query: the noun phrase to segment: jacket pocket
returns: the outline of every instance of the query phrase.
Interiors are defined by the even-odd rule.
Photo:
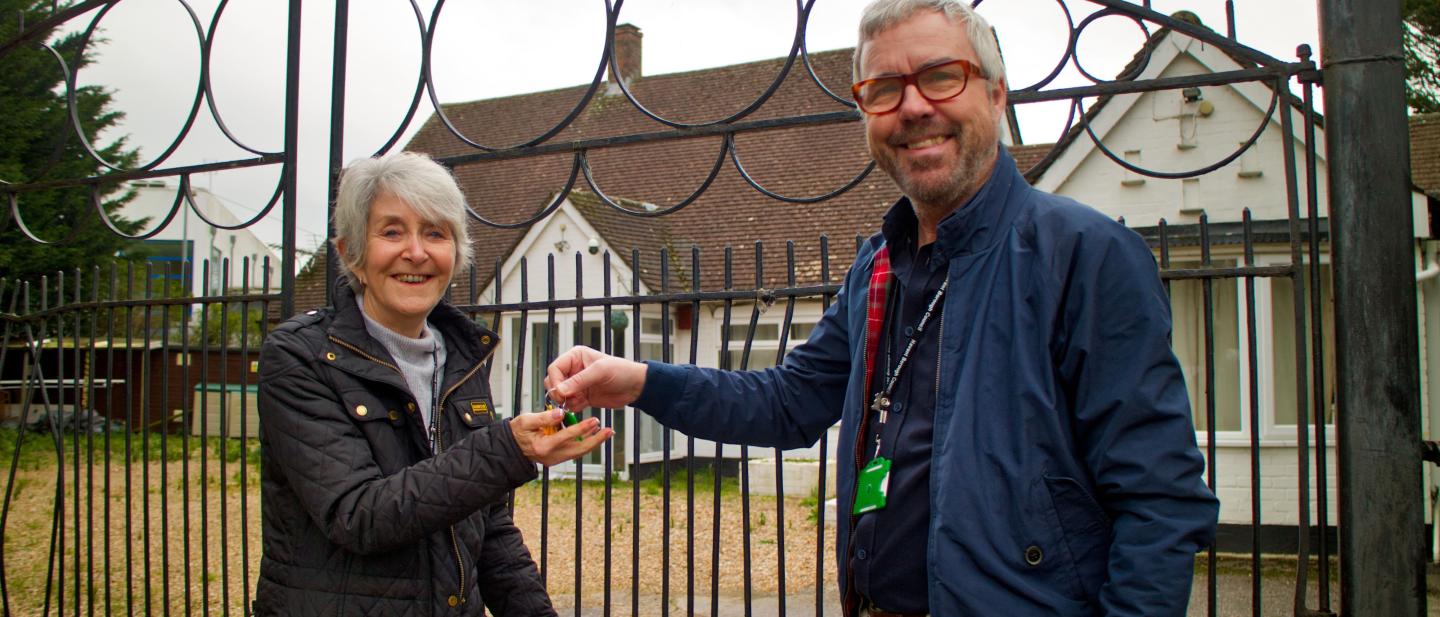
[[[1075,575],[1081,585],[1083,597],[1094,598],[1108,576],[1108,555],[1113,533],[1111,522],[1101,507],[1081,483],[1072,478],[1060,476],[1044,476],[1043,480],[1049,494],[1063,538],[1064,543],[1072,559]]]
[[[370,453],[385,475],[392,475],[412,463],[411,457],[412,446],[409,442],[409,423],[411,419],[402,405],[362,389],[342,391],[340,396],[346,415],[364,436],[370,447]]]

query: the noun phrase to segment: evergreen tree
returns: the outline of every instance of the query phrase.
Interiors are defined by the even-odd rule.
[[[49,29],[0,57],[0,180],[10,185],[99,176],[107,169],[91,157],[80,142],[70,116],[64,73],[54,54],[40,46],[47,43],[64,60],[73,74],[94,59],[96,41],[83,51],[81,32],[57,36],[56,29]],[[35,281],[41,276],[80,268],[88,273],[92,265],[107,264],[120,255],[138,259],[137,243],[115,235],[97,217],[88,186],[71,188],[7,193],[0,191],[0,278]],[[123,137],[102,145],[95,141],[98,135],[121,120],[124,114],[111,108],[112,96],[104,87],[86,86],[74,92],[79,128],[103,158],[121,167],[134,166],[139,152],[127,148]],[[27,30],[51,15],[52,3],[47,0],[0,0],[0,43],[10,42],[22,33]],[[117,185],[102,185],[99,194],[105,211],[121,230],[135,234],[141,222],[123,220],[115,214],[132,195]],[[25,225],[35,235],[54,244],[37,244],[25,236],[10,213],[9,203],[16,199]]]
[[[1440,68],[1436,68],[1440,61],[1440,0],[1404,0],[1404,37],[1407,105],[1415,113],[1440,112]]]

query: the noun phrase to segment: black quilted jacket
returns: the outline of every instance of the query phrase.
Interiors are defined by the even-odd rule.
[[[532,558],[504,503],[508,492],[537,476],[536,468],[518,449],[507,422],[494,420],[485,361],[499,340],[444,301],[431,313],[430,322],[442,331],[447,347],[438,420],[438,454],[430,455],[416,402],[386,349],[368,336],[352,292],[343,282],[335,290],[336,306],[289,319],[267,337],[260,359],[259,411],[261,420],[263,553],[254,607],[256,615],[359,615],[416,616],[482,615],[484,606],[497,616],[555,615]]]

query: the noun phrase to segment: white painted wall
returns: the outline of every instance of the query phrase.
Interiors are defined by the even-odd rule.
[[[254,264],[261,264],[268,256],[271,266],[270,291],[279,291],[279,255],[248,228],[233,230],[218,229],[209,225],[196,212],[221,225],[234,226],[242,221],[215,195],[206,189],[191,187],[192,196],[189,202],[182,200],[178,210],[166,226],[153,236],[153,240],[189,241],[194,259],[191,292],[196,297],[204,295],[206,282],[203,276],[203,262],[213,256],[230,260],[230,289],[239,289],[245,281],[243,260],[247,258]],[[130,184],[137,196],[122,209],[121,214],[131,220],[148,219],[141,232],[149,232],[159,225],[175,206],[178,190],[177,183],[162,181],[143,181]],[[251,265],[249,285],[250,291],[263,292],[264,274],[261,265]],[[209,289],[212,296],[220,293],[221,262],[211,264],[212,280]]]
[[[1200,99],[1187,101],[1179,90],[1115,96],[1093,122],[1095,133],[1112,153],[1144,168],[1173,172],[1202,168],[1228,157],[1263,124],[1264,128],[1254,148],[1226,166],[1196,179],[1159,179],[1133,174],[1104,155],[1087,135],[1079,137],[1036,184],[1039,188],[1075,198],[1135,227],[1152,227],[1162,220],[1179,225],[1198,223],[1203,212],[1211,223],[1238,222],[1247,207],[1255,220],[1287,220],[1289,208],[1281,111],[1265,119],[1274,92],[1255,83],[1200,88]],[[1215,283],[1230,286],[1240,313],[1235,358],[1217,351],[1217,371],[1238,367],[1238,380],[1231,392],[1241,409],[1238,430],[1220,432],[1216,438],[1217,491],[1222,503],[1221,522],[1250,524],[1250,414],[1259,413],[1263,524],[1297,524],[1299,508],[1299,455],[1294,427],[1276,423],[1274,354],[1294,354],[1294,347],[1277,343],[1277,331],[1294,326],[1272,314],[1272,279],[1256,280],[1256,366],[1250,366],[1244,316],[1244,281]],[[1142,78],[1173,77],[1240,68],[1218,49],[1173,33],[1158,48]],[[1292,154],[1296,162],[1299,214],[1306,216],[1305,135],[1303,118],[1282,102],[1279,107],[1292,113]],[[1328,217],[1323,132],[1316,130],[1318,215]],[[1440,288],[1421,298],[1421,330],[1440,319]],[[1332,525],[1336,503],[1334,430],[1330,428],[1327,471]],[[1259,265],[1290,263],[1288,246],[1257,247]],[[1429,228],[1424,199],[1417,195],[1413,202],[1415,234],[1422,237]],[[1260,385],[1258,410],[1249,409],[1249,372],[1256,371]],[[1425,393],[1427,424],[1433,426],[1440,406],[1433,393]],[[1242,261],[1237,247],[1216,247],[1214,259]],[[1422,335],[1428,355],[1440,358],[1440,340],[1434,334]],[[1199,261],[1196,249],[1177,249],[1170,258],[1176,261]],[[1195,375],[1203,366],[1185,366],[1192,393],[1198,389]],[[1421,372],[1429,381],[1437,378],[1430,363]],[[1323,248],[1322,264],[1329,262],[1328,247]],[[1311,482],[1312,520],[1316,496]],[[1207,435],[1197,434],[1204,451]],[[1416,507],[1429,506],[1422,496]]]

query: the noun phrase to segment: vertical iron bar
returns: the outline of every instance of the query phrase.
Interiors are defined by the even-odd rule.
[[[101,312],[100,303],[100,270],[98,265],[92,268],[91,294],[92,308],[86,311],[90,326],[85,364],[85,386],[88,404],[83,406],[87,410],[86,441],[86,530],[87,580],[86,584],[87,602],[87,614],[93,615],[95,608],[95,592],[94,509],[95,499],[94,494],[95,482],[94,437],[95,427],[94,422],[99,421],[98,405],[95,400],[96,362],[98,355],[96,349],[96,341],[99,334],[97,324]],[[110,380],[107,368],[106,381]],[[79,277],[77,269],[77,282]]]
[[[640,412],[632,407],[629,412],[630,422],[626,428],[632,432],[632,463],[630,470],[632,497],[632,515],[631,616],[639,615],[639,598],[640,582],[639,578],[640,546],[641,506],[639,469],[641,444]],[[637,361],[643,359],[640,350],[641,315],[641,305],[637,300],[631,307],[633,318],[631,325],[631,355]],[[632,279],[630,289],[638,297],[641,283],[640,274],[640,249],[632,249],[631,270]],[[668,552],[668,546],[662,546],[661,550]]]
[[[1408,137],[1400,0],[1321,0],[1320,7],[1321,47],[1324,51],[1326,135],[1336,313],[1337,425],[1339,447],[1341,611],[1353,615],[1419,615],[1425,607],[1423,514],[1417,502],[1424,493],[1421,475],[1416,290],[1413,276],[1415,243],[1410,200]]]
[[[538,357],[545,358],[547,363],[553,359],[554,337],[556,333],[556,310],[552,303],[556,298],[555,281],[555,256],[551,252],[547,257],[547,299],[553,301],[547,311],[543,337],[536,342],[543,344],[543,353]],[[548,582],[548,538],[549,520],[548,511],[550,492],[550,467],[543,467],[541,477],[541,561],[540,566],[542,582]],[[544,367],[537,362],[534,371],[543,371]]]
[[[1206,452],[1206,481],[1213,495],[1216,488],[1216,459],[1217,446],[1215,374],[1214,306],[1213,277],[1207,276],[1201,280],[1202,290],[1205,362],[1204,369],[1205,380]],[[1219,585],[1216,577],[1217,555],[1213,542],[1207,550],[1207,583],[1207,616],[1214,617],[1218,614],[1217,599]],[[1201,267],[1207,269],[1213,266],[1207,214],[1202,213],[1199,218],[1201,253]]]
[[[1250,616],[1260,616],[1261,587],[1260,566],[1260,532],[1261,518],[1260,495],[1260,387],[1259,352],[1256,348],[1256,277],[1252,274],[1246,274],[1246,351],[1250,367],[1250,451]],[[1250,229],[1250,209],[1241,210],[1241,246],[1244,252],[1244,265],[1251,268],[1256,262],[1256,249]]]
[[[574,570],[574,617],[580,617],[583,596],[581,578],[583,559],[583,531],[584,521],[582,504],[583,500],[584,456],[574,458],[575,474],[574,484],[575,494],[575,504],[574,523],[575,527]],[[574,251],[575,300],[584,299],[583,286],[584,278],[581,251]],[[584,323],[583,317],[584,311],[583,306],[576,305],[571,345],[579,345],[583,339]],[[554,362],[554,356],[549,361]]]
[[[1252,616],[1262,616],[1262,572],[1260,542],[1260,534],[1262,522],[1260,436],[1261,429],[1259,399],[1259,381],[1255,301],[1255,277],[1248,274],[1245,278],[1246,306],[1246,321],[1249,395],[1248,399],[1249,419],[1251,523],[1251,596]],[[1246,207],[1242,213],[1242,240],[1244,267],[1255,266],[1251,211]]]
[[[103,552],[104,604],[108,615],[112,610],[111,536],[112,525],[111,518],[112,478],[113,473],[112,450],[112,430],[114,426],[116,385],[114,380],[115,370],[114,350],[115,344],[116,312],[114,301],[119,299],[118,288],[118,265],[112,261],[110,265],[110,283],[108,292],[111,302],[107,308],[106,317],[106,408],[103,445],[104,451],[103,504]],[[122,380],[128,387],[130,380]]]
[[[610,617],[612,603],[613,533],[613,520],[614,442],[613,438],[603,444],[604,517],[602,589],[603,597],[602,609],[604,617]],[[603,294],[607,301],[603,308],[601,326],[603,334],[603,352],[614,355],[614,332],[611,326],[613,307],[608,301],[612,297],[612,285],[611,281],[613,274],[610,251],[606,250],[602,256]],[[614,408],[604,408],[604,426],[614,427]],[[638,590],[632,580],[632,595]],[[624,439],[618,434],[615,438]]]
[[[820,448],[819,457],[821,466],[817,488],[819,497],[817,501],[816,558],[815,557],[816,579],[815,616],[820,617],[824,615],[825,560],[824,556],[825,538],[826,506],[827,454],[829,437],[827,432],[820,440]],[[829,286],[831,280],[829,242],[828,235],[822,235],[820,240],[821,282]],[[822,296],[822,313],[827,312],[835,295],[828,292]]]
[[[718,614],[718,596],[720,561],[719,530],[721,523],[720,477],[721,473],[723,444],[714,441],[712,528],[712,549],[711,558],[712,598],[710,615]],[[721,354],[719,366],[723,370],[732,370],[743,369],[732,364],[729,357],[730,347],[733,338],[730,334],[733,314],[733,300],[727,299],[723,302],[722,336]],[[723,269],[724,289],[728,291],[733,290],[733,248],[727,245],[724,250],[724,264]]]
[[[1237,41],[1236,29],[1235,8],[1233,0],[1225,0],[1225,8],[1227,28],[1227,37],[1232,41]]]
[[[141,371],[138,376],[135,371],[136,357],[134,345],[134,305],[127,304],[125,308],[125,349],[127,384],[124,444],[125,544],[125,582],[127,611],[133,611],[135,605],[133,564],[134,560],[133,534],[133,441],[136,410],[134,406],[137,397],[141,397],[143,410],[143,399],[146,395],[144,365],[146,354],[140,356]],[[133,261],[127,263],[126,301],[135,296],[135,265]],[[147,264],[146,270],[147,282],[149,268]],[[148,282],[145,294],[148,298]]]
[[[172,306],[162,302],[160,327],[161,333],[161,356],[162,360],[160,396],[161,402],[159,425],[160,463],[160,487],[158,493],[160,505],[160,534],[162,614],[168,616],[171,610],[170,560],[169,484],[169,455],[168,444],[171,402],[170,383],[172,364],[170,340],[170,325]],[[161,289],[161,301],[170,299],[171,289],[171,269],[167,263]],[[189,282],[183,273],[193,266],[193,262],[181,262],[180,267],[182,281]]]
[[[740,492],[742,507],[742,549],[744,608],[746,617],[750,617],[753,611],[752,558],[750,512],[751,508],[748,466],[749,457],[748,446],[741,443],[739,460]],[[743,346],[739,370],[749,370],[749,362],[758,325],[758,320],[762,310],[759,293],[764,287],[763,243],[756,241],[754,249],[755,269],[755,287],[758,296],[752,307],[747,336]],[[783,501],[783,493],[777,493],[777,501]],[[778,603],[784,605],[783,593],[778,599]],[[783,553],[784,545],[778,545],[776,550]],[[783,474],[777,473],[777,483]]]
[[[671,472],[670,466],[673,431],[667,427],[662,431],[662,548],[662,591],[661,604],[663,617],[669,617],[670,560]],[[673,362],[671,347],[670,329],[671,325],[669,300],[662,300],[660,313],[661,327],[661,361],[667,364]],[[668,298],[670,281],[668,248],[662,248],[660,252],[661,294]],[[688,504],[692,523],[689,528],[693,535],[693,499]],[[689,614],[693,614],[693,593],[687,593],[689,600]],[[687,475],[693,481],[693,465]],[[689,459],[693,462],[693,447]],[[693,578],[693,561],[690,568]],[[693,556],[693,549],[688,552]]]
[[[687,561],[688,565],[687,584],[689,598],[687,614],[694,615],[694,480],[695,438],[687,436],[687,515]],[[692,302],[692,330],[690,341],[689,359],[691,364],[698,364],[698,338],[695,326],[698,322],[700,306],[698,299]],[[691,250],[692,291],[698,293],[701,289],[699,274],[700,268],[700,248],[692,245]],[[712,563],[712,596],[718,588],[717,573]],[[722,331],[722,355],[725,347]],[[714,605],[711,612],[714,614]]]
[[[785,617],[787,613],[787,584],[785,523],[785,496],[783,470],[783,452],[778,446],[775,450],[776,466],[776,519],[778,523],[776,531],[778,586],[778,617]],[[787,299],[785,313],[782,321],[778,338],[775,365],[781,366],[787,353],[790,333],[793,322],[797,298],[792,295]],[[786,262],[787,286],[792,289],[798,286],[797,278],[795,248],[795,240],[786,240]],[[825,465],[823,455],[819,461],[820,468],[819,475],[823,476]],[[817,588],[823,588],[823,577],[816,581]],[[823,502],[824,496],[823,491],[817,495],[817,501]],[[824,443],[826,436],[823,432],[820,441]]]
[[[190,547],[190,443],[189,438],[191,417],[195,410],[193,403],[193,388],[191,384],[191,344],[189,337],[191,312],[196,304],[177,305],[180,318],[181,356],[184,360],[181,373],[182,397],[178,405],[182,413],[180,420],[182,430],[181,441],[182,448],[181,467],[181,504],[182,518],[181,529],[184,614],[189,617],[191,609],[191,575],[193,568]],[[183,296],[193,296],[193,265],[182,272]],[[215,264],[209,259],[202,261],[202,275],[206,277],[202,284],[202,296],[208,296],[210,270]],[[202,299],[201,308],[203,318],[208,307]]]
[[[326,230],[327,236],[322,249],[326,258],[325,265],[325,305],[332,305],[333,282],[337,275],[337,256],[332,241],[335,234],[333,223],[334,205],[339,183],[339,175],[344,163],[343,157],[346,99],[346,80],[348,49],[348,30],[349,0],[335,0],[331,90],[331,114],[330,145],[328,177]],[[472,283],[471,292],[475,289]]]
[[[1303,262],[1293,128],[1293,114],[1288,103],[1280,108],[1282,135],[1282,149],[1284,157],[1290,256],[1295,347],[1296,387],[1296,414],[1298,481],[1298,506],[1297,571],[1294,610],[1297,615],[1305,615],[1309,613],[1307,598],[1310,552],[1310,436],[1305,419],[1308,414],[1308,376],[1305,368],[1308,363],[1305,300],[1305,278],[1303,274]],[[1272,86],[1277,92],[1287,92],[1288,81],[1279,77]]]
[[[294,314],[297,245],[296,240],[298,204],[299,147],[300,85],[301,72],[300,67],[302,12],[302,0],[289,0],[286,76],[284,155],[284,193],[282,205],[281,306],[281,318],[286,319]]]
[[[511,413],[512,417],[518,414],[523,407],[523,390],[527,336],[529,329],[528,317],[529,313],[528,308],[522,308],[519,314],[516,339],[514,343],[516,349]],[[528,305],[528,258],[523,256],[519,260],[520,286],[520,297],[522,306]],[[515,492],[511,491],[509,497],[509,508],[513,514],[515,503]],[[497,269],[496,287],[497,291],[497,299],[501,285]]]
[[[81,469],[81,446],[80,433],[82,422],[88,427],[88,416],[82,416],[85,400],[81,395],[81,351],[82,311],[72,306],[73,317],[70,352],[72,368],[71,373],[71,428],[72,470],[73,552],[72,592],[75,617],[80,616],[84,594],[81,577],[83,569],[82,565],[81,504],[88,495],[82,496]],[[80,304],[83,286],[80,271],[77,267],[73,277],[74,283],[69,305]],[[63,365],[65,347],[63,337],[57,344],[57,357]],[[61,381],[60,386],[62,404],[64,399],[64,385]],[[56,320],[63,324],[63,315]],[[58,308],[65,308],[63,303]]]
[[[144,394],[141,404],[142,421],[141,426],[141,442],[142,505],[141,509],[143,566],[142,572],[145,614],[153,616],[153,586],[151,582],[151,537],[149,520],[150,504],[150,470],[149,470],[151,409],[155,395],[152,388],[153,364],[151,349],[153,306],[149,301],[153,299],[153,282],[154,268],[147,262],[146,271],[144,316],[145,320],[142,371]]]
[[[1321,532],[1317,540],[1318,560],[1319,607],[1322,612],[1330,612],[1330,588],[1328,488],[1329,484],[1328,439],[1324,414],[1325,407],[1330,403],[1324,395],[1326,379],[1324,372],[1324,335],[1323,306],[1321,298],[1320,253],[1316,135],[1316,125],[1313,102],[1313,83],[1302,81],[1303,114],[1305,133],[1305,173],[1309,254],[1310,260],[1311,325],[1313,352],[1313,405],[1315,412],[1317,487],[1317,524]],[[1310,62],[1309,45],[1302,45],[1296,50],[1302,62]],[[1297,418],[1297,422],[1303,422],[1303,418]]]

